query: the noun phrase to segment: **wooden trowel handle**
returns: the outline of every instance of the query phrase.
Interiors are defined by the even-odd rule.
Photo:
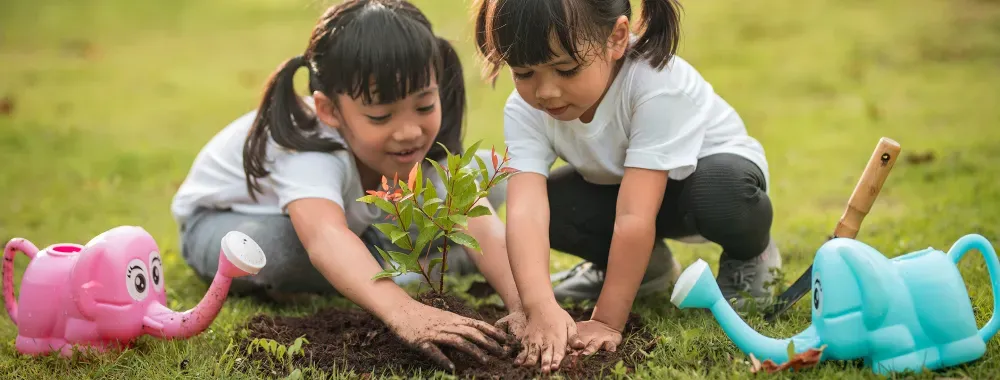
[[[845,211],[834,230],[834,237],[855,238],[862,222],[869,212],[897,158],[901,149],[899,144],[890,138],[882,137],[872,154],[863,173],[850,197]]]

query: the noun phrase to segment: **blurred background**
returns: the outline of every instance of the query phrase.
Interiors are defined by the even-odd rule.
[[[890,256],[932,246],[944,250],[963,234],[977,232],[1000,244],[1000,40],[1000,0],[759,0],[755,1],[703,0],[684,2],[680,55],[689,60],[745,120],[750,134],[762,142],[769,158],[775,214],[773,230],[784,257],[787,285],[811,263],[813,253],[832,231],[877,141],[884,136],[900,142],[903,152],[858,237]],[[122,224],[141,225],[155,236],[164,255],[172,308],[196,303],[205,289],[177,254],[177,229],[169,213],[170,200],[198,151],[219,129],[257,105],[264,80],[283,60],[302,53],[314,23],[330,2],[290,0],[135,1],[127,0],[0,0],[0,241],[24,236],[40,247],[59,242],[83,243],[102,231]],[[417,0],[440,34],[453,41],[462,55],[469,98],[466,145],[480,139],[502,151],[502,107],[512,87],[506,70],[494,89],[482,80],[472,41],[471,0]],[[979,255],[970,255],[962,265],[977,305],[990,305],[988,280]],[[691,246],[670,242],[686,267],[697,254],[715,267],[719,252],[714,245]],[[161,352],[212,366],[215,356],[189,352],[191,345],[172,345]],[[260,307],[235,302],[216,325],[225,328]],[[4,352],[12,357],[15,328],[4,315],[0,322]],[[230,338],[222,333],[191,341],[221,352]],[[552,269],[565,269],[579,260],[559,253]],[[22,364],[3,359],[0,369],[6,373]],[[140,358],[128,368],[145,368],[157,362]],[[18,255],[15,266],[20,274],[28,260]],[[298,91],[306,94],[301,70]]]
[[[795,277],[811,262],[811,254],[832,231],[879,137],[887,136],[901,143],[903,154],[859,235],[890,253],[929,246],[945,247],[968,231],[1000,239],[1000,185],[996,179],[1000,173],[1000,2],[993,0],[884,0],[875,2],[851,0],[772,0],[744,1],[704,0],[684,2],[680,55],[691,62],[742,115],[750,133],[764,144],[772,167],[775,239],[780,239],[787,270]],[[177,287],[194,277],[176,253],[176,228],[168,210],[171,198],[201,146],[230,121],[256,106],[265,79],[281,61],[303,52],[314,23],[330,2],[286,0],[140,1],[121,0],[35,1],[1,0],[0,9],[0,240],[23,236],[41,246],[59,242],[85,242],[105,229],[124,224],[142,225],[158,239]],[[505,70],[495,89],[482,80],[472,41],[471,0],[417,0],[440,34],[454,41],[462,55],[470,105],[466,145],[480,139],[502,150],[502,106],[513,87]],[[673,243],[686,266],[699,253],[714,265],[719,250],[711,246],[683,246]],[[566,268],[577,259],[560,255],[552,269]],[[4,340],[14,334],[5,321]],[[305,91],[300,71],[299,92]]]

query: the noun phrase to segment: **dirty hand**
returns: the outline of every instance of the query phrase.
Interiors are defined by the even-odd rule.
[[[591,355],[602,349],[612,352],[614,352],[622,340],[622,333],[599,321],[593,320],[578,322],[577,327],[579,340],[577,344],[574,344],[573,348],[578,349],[583,349],[582,355]]]
[[[514,311],[496,322],[495,326],[500,329],[514,335],[518,339],[522,338],[527,327],[527,317],[523,311]]]
[[[527,325],[521,339],[522,349],[515,360],[516,364],[524,366],[532,366],[541,361],[541,370],[544,374],[558,369],[563,358],[569,350],[568,343],[574,341],[577,334],[576,322],[555,301],[541,306],[536,310],[529,310],[527,316]]]
[[[486,322],[460,316],[456,314],[415,302],[415,307],[410,306],[388,323],[393,332],[412,348],[418,350],[444,368],[454,372],[455,366],[442,352],[438,345],[447,345],[470,354],[482,363],[488,362],[488,356],[484,349],[497,356],[505,355],[502,345],[506,338],[503,332]]]

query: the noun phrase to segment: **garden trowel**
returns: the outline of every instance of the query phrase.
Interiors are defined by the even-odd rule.
[[[879,141],[858,182],[849,199],[847,206],[830,239],[837,238],[855,238],[862,222],[869,212],[898,156],[901,149],[899,144],[891,139],[883,137]],[[779,315],[787,310],[812,289],[812,265],[805,271],[787,290],[777,297],[776,301],[764,316],[766,321],[772,321]]]

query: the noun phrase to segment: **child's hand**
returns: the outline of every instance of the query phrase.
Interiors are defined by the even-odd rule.
[[[527,326],[521,339],[522,349],[515,361],[515,365],[532,366],[541,361],[541,370],[544,374],[557,369],[568,350],[568,343],[575,340],[577,333],[577,325],[570,315],[555,302],[551,302],[540,306],[535,310],[529,310],[527,317]]]
[[[500,330],[485,322],[465,317],[436,308],[413,302],[408,312],[397,313],[394,318],[387,323],[395,334],[407,345],[435,361],[438,365],[453,371],[455,368],[453,364],[441,351],[440,346],[450,346],[473,356],[481,363],[486,363],[488,359],[487,351],[497,357],[507,354],[501,346],[505,341],[505,336]]]
[[[593,320],[577,322],[578,337],[580,342],[572,348],[579,349],[583,348],[583,355],[591,355],[602,348],[613,353],[622,340],[622,333],[599,321]]]
[[[514,335],[515,338],[519,340],[523,338],[527,325],[527,318],[523,311],[514,311],[496,322],[495,326],[500,329]]]

